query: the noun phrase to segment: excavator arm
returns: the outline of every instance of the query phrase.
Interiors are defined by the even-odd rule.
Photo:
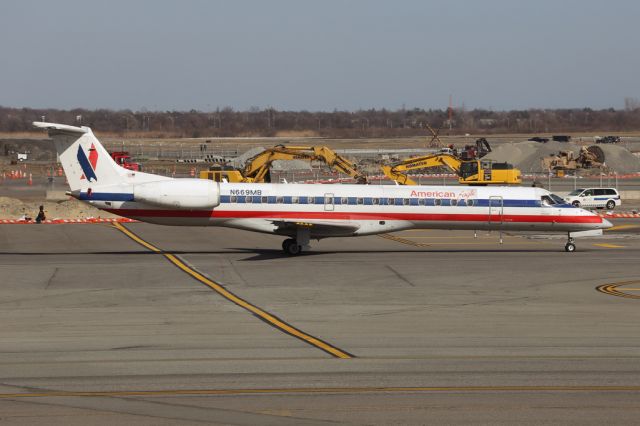
[[[383,173],[388,177],[402,185],[416,185],[417,183],[410,178],[405,172],[418,169],[423,169],[443,166],[447,167],[459,175],[462,162],[455,156],[448,154],[437,154],[420,157],[409,158],[391,166],[388,165],[382,166]]]
[[[322,161],[332,168],[348,175],[353,178],[359,183],[368,183],[367,175],[357,169],[357,165],[342,157],[329,148],[325,147],[285,146],[280,145],[268,149],[247,160],[244,168],[242,172],[244,182],[264,182],[273,161],[280,160],[289,160]]]

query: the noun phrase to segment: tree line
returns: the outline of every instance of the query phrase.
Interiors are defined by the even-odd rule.
[[[446,109],[373,109],[353,111],[314,112],[306,111],[284,111],[273,108],[251,108],[242,112],[229,107],[207,112],[194,110],[188,111],[143,111],[96,109],[75,109],[67,110],[0,107],[0,132],[26,132],[34,130],[31,123],[40,120],[92,127],[95,131],[125,136],[172,137],[200,137],[273,136],[294,134],[341,138],[418,136],[431,134],[429,127],[443,135],[450,134],[481,133],[485,134],[516,133],[531,134],[569,132],[623,132],[640,130],[640,105],[634,100],[626,102],[626,109],[537,109],[502,111],[479,109],[468,110],[461,108],[450,111]]]

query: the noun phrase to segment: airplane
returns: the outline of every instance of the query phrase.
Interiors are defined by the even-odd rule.
[[[610,222],[591,212],[568,204],[564,199],[541,188],[527,187],[465,186],[408,186],[386,185],[231,183],[195,178],[174,178],[126,169],[116,164],[90,128],[43,122],[33,122],[35,127],[47,130],[54,143],[70,186],[69,195],[110,213],[144,222],[165,225],[204,226],[220,226],[284,236],[282,248],[287,255],[297,255],[310,248],[310,239],[372,235],[414,229],[533,231],[537,233],[567,233],[565,250],[573,253],[576,249],[574,237],[602,235],[603,230],[613,226]]]

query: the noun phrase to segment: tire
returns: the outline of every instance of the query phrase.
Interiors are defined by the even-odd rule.
[[[609,200],[606,204],[606,209],[609,210],[613,210],[615,207],[615,202],[613,200]]]
[[[286,253],[291,256],[295,256],[300,254],[302,251],[302,247],[296,243],[298,242],[294,240],[291,240],[291,243],[288,244],[287,247]]]
[[[575,207],[580,208],[581,204],[579,201],[573,201],[572,204]]]
[[[292,243],[293,241],[294,240],[290,238],[288,239],[283,240],[282,245],[282,249],[286,254],[288,251],[288,245]]]
[[[575,252],[576,248],[575,244],[573,243],[567,243],[565,246],[565,251],[568,252]]]

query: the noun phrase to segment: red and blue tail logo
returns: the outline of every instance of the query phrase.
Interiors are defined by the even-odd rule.
[[[97,181],[97,177],[95,171],[98,159],[98,153],[93,143],[92,144],[89,150],[89,154],[88,158],[81,146],[82,145],[78,145],[77,159],[83,171],[83,176],[82,174],[81,179],[86,179],[90,182]]]

